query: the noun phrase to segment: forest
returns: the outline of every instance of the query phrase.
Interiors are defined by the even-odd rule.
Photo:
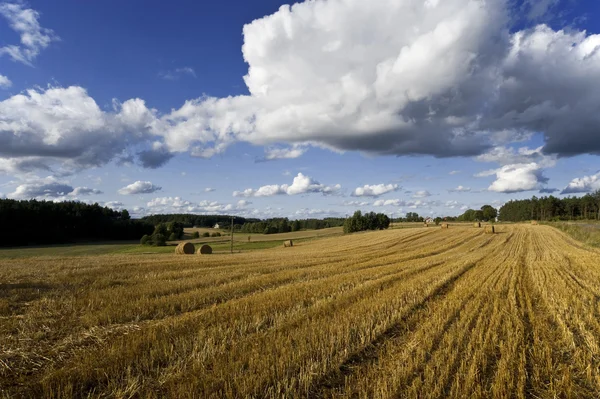
[[[520,200],[513,200],[506,203],[499,209],[499,219],[505,221],[516,222],[530,220],[550,221],[573,220],[600,220],[600,190],[596,190],[595,193],[587,194],[581,197],[572,197],[558,198],[551,195],[539,198],[535,196],[530,199]]]
[[[154,225],[138,220],[131,220],[127,210],[117,211],[96,204],[90,205],[75,201],[57,202],[31,200],[21,201],[6,199],[0,199],[0,246],[17,246],[35,244],[51,244],[90,240],[138,240],[145,234],[151,234],[154,229]]]

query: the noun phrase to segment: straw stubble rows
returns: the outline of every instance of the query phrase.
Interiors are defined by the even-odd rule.
[[[599,252],[584,247],[548,226],[511,225],[499,227],[498,234],[488,235],[472,227],[394,230],[311,241],[298,246],[231,255],[175,257],[112,256],[85,258],[3,261],[0,268],[6,289],[0,333],[0,379],[5,395],[57,397],[316,397],[415,398],[474,397],[599,397],[600,277]]]

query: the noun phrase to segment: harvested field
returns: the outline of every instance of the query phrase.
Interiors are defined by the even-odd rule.
[[[357,234],[294,244],[293,252],[281,247],[241,254],[185,257],[169,254],[146,257],[139,255],[112,255],[70,258],[48,257],[0,261],[0,390],[3,396],[32,397],[323,398],[489,398],[600,397],[600,251],[585,246],[548,225],[498,225],[493,236],[471,226],[452,226],[452,235],[442,229],[410,228]]]

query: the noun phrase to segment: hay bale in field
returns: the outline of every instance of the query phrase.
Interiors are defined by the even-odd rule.
[[[495,226],[491,225],[486,225],[484,230],[485,234],[495,234]]]
[[[175,253],[178,254],[184,255],[185,254],[194,254],[195,250],[195,246],[191,243],[187,242],[183,242],[179,244],[178,244],[175,250]]]
[[[477,223],[474,223],[473,227],[479,228],[481,227],[481,223],[479,222],[475,222]]]
[[[286,247],[293,247],[293,241],[291,240],[286,240],[288,241],[284,241],[283,246]]]
[[[209,247],[211,246],[205,244],[204,246],[203,244],[197,252],[197,254],[212,254],[212,247]]]
[[[449,224],[447,223],[442,223],[441,226],[442,229],[447,229],[449,228]]]
[[[426,223],[424,223],[424,227],[428,227],[428,224]]]
[[[533,225],[538,225],[538,221],[534,220],[532,220],[531,223]]]

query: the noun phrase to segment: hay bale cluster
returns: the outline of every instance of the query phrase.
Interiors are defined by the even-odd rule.
[[[209,247],[211,246],[204,244],[206,245],[203,245],[198,249],[197,254],[201,254],[203,255],[208,254],[212,254],[212,247]]]
[[[293,241],[291,240],[286,240],[288,241],[284,241],[283,246],[286,247],[293,247]]]
[[[484,230],[485,234],[494,234],[496,233],[495,228],[495,226],[491,225],[486,225]]]
[[[442,223],[441,226],[442,229],[447,229],[449,228],[449,224],[447,223]]]
[[[479,222],[475,222],[477,223],[474,223],[473,227],[477,228],[481,228],[481,223]]]
[[[179,244],[178,244],[175,250],[175,253],[181,255],[185,255],[194,254],[195,252],[195,246],[191,243],[187,242],[183,242]]]

